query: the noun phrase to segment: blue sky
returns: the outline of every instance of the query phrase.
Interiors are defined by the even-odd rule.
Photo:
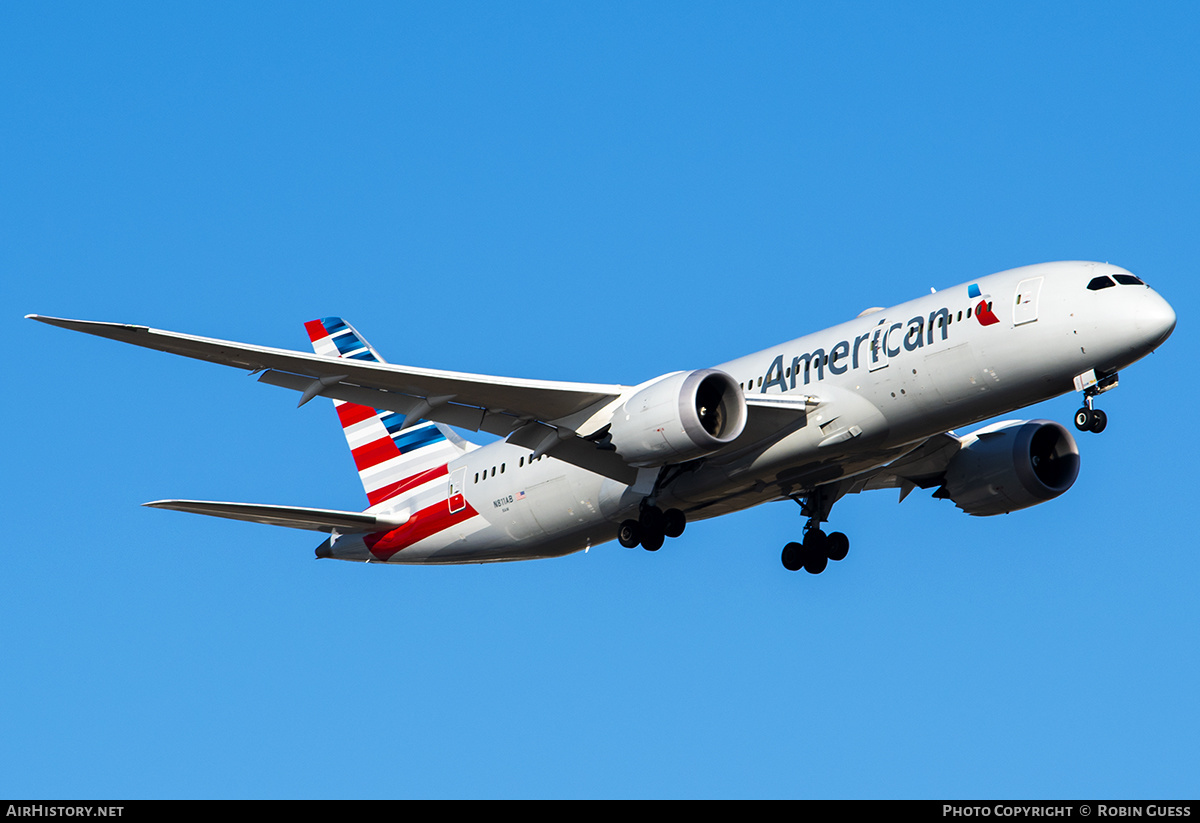
[[[0,578],[0,797],[1193,797],[1200,793],[1200,618],[1189,373],[1200,201],[1198,12],[1191,4],[1075,3],[960,4],[812,3],[106,4],[0,4],[0,333],[9,356],[2,408],[6,460]],[[525,377],[625,383],[716,363],[984,273],[1055,258],[1112,261],[1143,275],[1180,313],[1176,335],[1102,399],[1111,423],[1103,436],[1081,436],[1082,476],[1062,499],[1001,518],[970,518],[925,493],[876,492],[839,502],[833,521],[853,539],[849,558],[818,577],[784,572],[778,551],[804,523],[789,502],[694,525],[655,555],[610,544],[556,561],[445,568],[380,567],[312,560],[312,534],[143,509],[141,502],[176,496],[360,509],[365,503],[331,409],[227,370],[24,321],[26,312],[126,322],[304,350],[304,320],[344,315],[393,362]],[[1027,413],[1068,422],[1079,400],[1064,396]]]

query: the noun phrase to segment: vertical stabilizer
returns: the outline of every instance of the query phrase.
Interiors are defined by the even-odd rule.
[[[458,438],[449,438],[439,425],[425,420],[403,429],[404,415],[334,399],[335,407],[370,505],[374,506],[420,488],[432,490],[428,484],[447,474],[447,463],[465,452]],[[323,318],[305,324],[315,352],[323,356],[382,362],[382,358],[354,328],[340,318]],[[444,495],[445,480],[435,488]]]

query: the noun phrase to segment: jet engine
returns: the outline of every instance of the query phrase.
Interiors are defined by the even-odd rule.
[[[945,473],[944,484],[935,496],[951,499],[962,511],[975,516],[997,515],[1029,507],[1058,497],[1072,486],[1078,474],[1080,462],[1079,451],[1071,434],[1060,424],[1046,420],[1008,421],[988,426],[964,438],[962,448],[951,460]]]
[[[697,458],[713,452],[735,440],[743,431],[747,417],[746,404],[739,385],[731,376],[719,370],[707,369],[667,375],[643,385],[614,413],[609,431],[611,441],[620,456],[630,465],[640,467],[655,467]]]

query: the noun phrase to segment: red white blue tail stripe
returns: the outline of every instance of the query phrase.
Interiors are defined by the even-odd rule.
[[[464,453],[457,445],[448,439],[437,424],[426,420],[402,430],[403,414],[335,400],[334,404],[371,507],[403,497],[403,504],[417,511],[438,499],[445,500],[447,463]],[[305,323],[315,353],[324,356],[384,362],[375,350],[347,323],[339,318],[326,318]]]

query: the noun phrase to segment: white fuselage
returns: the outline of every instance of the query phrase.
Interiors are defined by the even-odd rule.
[[[1013,269],[930,294],[717,366],[740,384],[748,400],[802,409],[806,397],[815,398],[810,414],[783,413],[780,428],[762,428],[771,415],[762,415],[736,441],[658,490],[658,504],[682,509],[692,521],[811,491],[814,487],[886,464],[929,437],[1073,391],[1073,378],[1090,370],[1106,374],[1122,369],[1155,349],[1172,331],[1176,315],[1162,297],[1142,284],[1089,289],[1087,284],[1100,275],[1129,274],[1119,267],[1091,262],[1058,262]],[[498,442],[473,449],[448,465],[450,479],[458,478],[463,488],[451,490],[447,477],[439,478],[449,507],[452,491],[461,493],[467,504],[439,530],[382,557],[371,553],[360,536],[348,535],[333,540],[330,557],[400,563],[462,563],[558,556],[612,540],[618,522],[630,515],[653,486],[659,469],[642,469],[635,484],[623,484],[546,455],[534,460],[529,449]],[[389,501],[370,511],[385,512],[405,502]]]

